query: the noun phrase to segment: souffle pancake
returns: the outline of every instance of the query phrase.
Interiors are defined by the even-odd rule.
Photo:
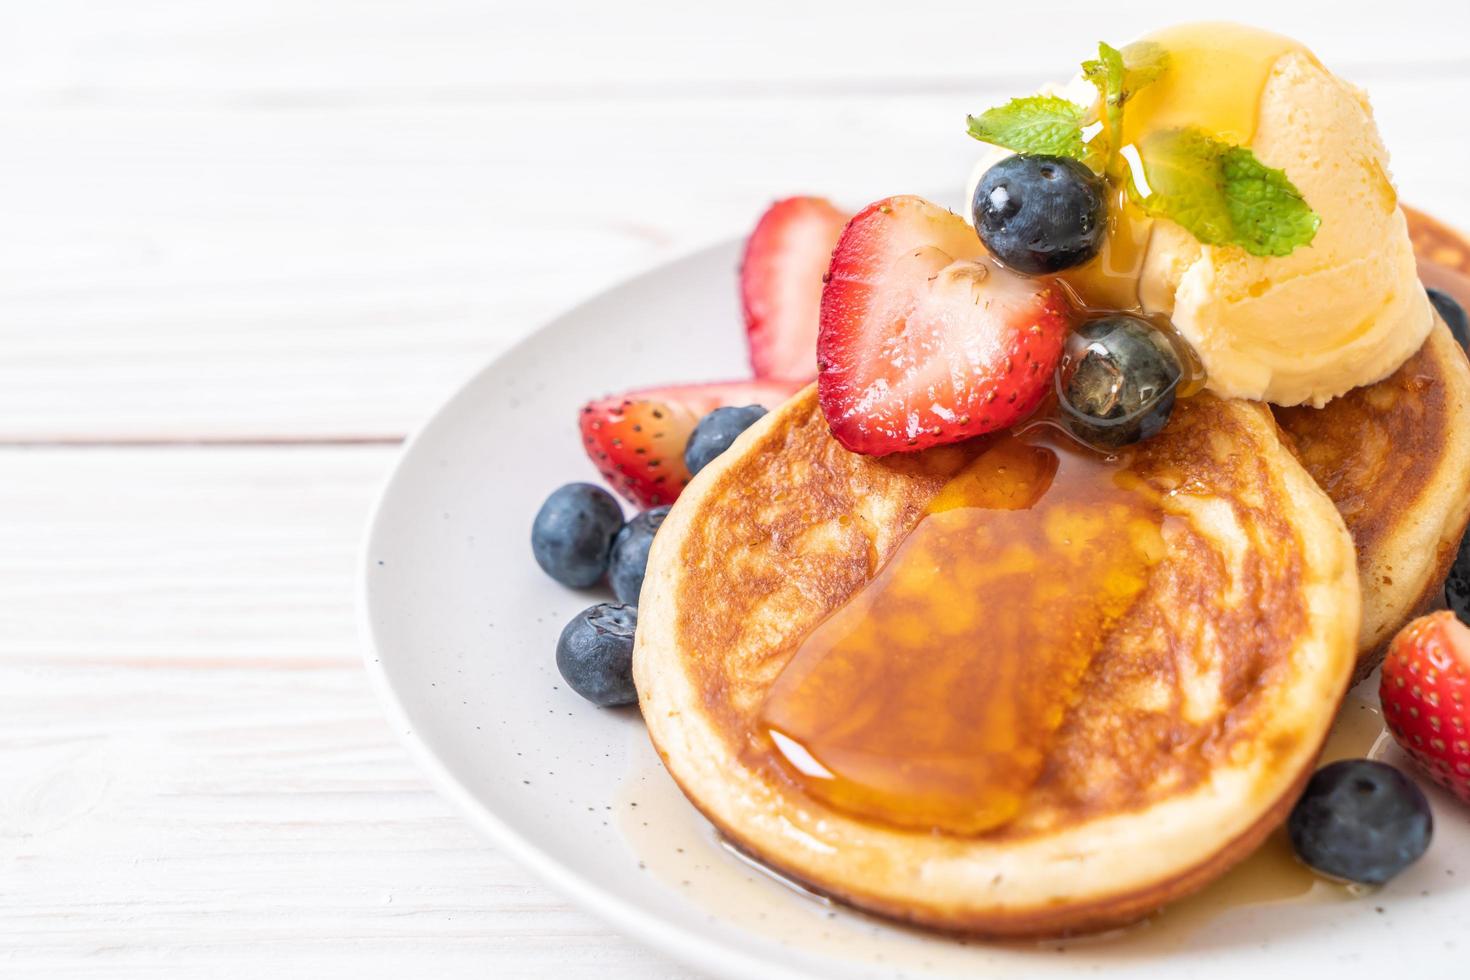
[[[1423,347],[1390,377],[1335,399],[1319,410],[1308,407],[1276,408],[1276,417],[1307,470],[1337,505],[1357,547],[1363,602],[1357,677],[1365,676],[1380,663],[1387,641],[1413,616],[1440,603],[1443,583],[1470,518],[1470,368],[1464,349],[1440,318]],[[1470,246],[1457,234],[1427,216],[1410,209],[1407,220],[1424,281],[1470,296]]]
[[[1470,517],[1470,371],[1465,352],[1441,322],[1418,353],[1389,378],[1339,397],[1321,409],[1302,407],[1276,410],[1276,417],[1306,469],[1337,505],[1355,542],[1362,581],[1363,615],[1358,644],[1358,678],[1368,675],[1381,661],[1386,643],[1410,618],[1440,603],[1442,586]]]
[[[690,484],[655,538],[641,599],[633,668],[643,716],[665,765],[690,799],[733,843],[807,886],[880,914],[928,926],[999,936],[1097,929],[1130,921],[1201,885],[1249,852],[1281,819],[1310,771],[1353,671],[1359,601],[1352,542],[1336,509],[1283,445],[1265,408],[1201,395],[1182,405],[1163,433],[1110,462],[1045,438],[1006,437],[909,456],[876,458],[849,453],[834,441],[810,389],[758,423]]]

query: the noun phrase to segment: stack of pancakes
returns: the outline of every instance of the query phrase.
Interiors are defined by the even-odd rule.
[[[967,457],[950,449],[883,459],[850,454],[832,441],[811,388],[762,420],[689,485],[655,540],[642,597],[634,668],[645,722],[666,766],[695,805],[735,844],[793,879],[865,909],[918,924],[988,935],[1047,935],[1122,925],[1204,884],[1251,851],[1282,820],[1310,773],[1351,678],[1371,671],[1393,631],[1435,598],[1470,514],[1470,367],[1441,322],[1423,348],[1393,376],[1316,409],[1277,410],[1202,394],[1181,403],[1164,433],[1140,446],[1134,469],[1166,502],[1171,531],[1142,593],[1103,639],[1047,750],[1046,764],[1015,819],[978,835],[899,826],[853,815],[814,799],[776,758],[759,718],[767,694],[804,637],[869,583]],[[1410,215],[1420,254],[1470,273],[1470,250],[1423,216]]]
[[[1407,620],[1435,604],[1470,513],[1470,421],[1465,412],[1469,403],[1465,354],[1442,321],[1437,323],[1422,349],[1387,380],[1352,391],[1321,408],[1276,409],[1275,416],[1302,465],[1337,506],[1357,548],[1363,610],[1359,644],[1358,680],[1378,665],[1388,641]],[[1425,283],[1457,293],[1463,304],[1470,296],[1470,247],[1456,234],[1422,213],[1408,210],[1409,226]]]

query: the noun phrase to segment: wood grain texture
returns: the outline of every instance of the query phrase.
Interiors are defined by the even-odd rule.
[[[0,924],[0,974],[7,976],[687,976],[572,908],[474,838],[405,760],[358,670],[352,606],[355,541],[399,439],[478,366],[556,312],[635,271],[704,243],[742,232],[770,198],[805,190],[855,205],[896,191],[958,192],[977,148],[962,135],[963,114],[1062,74],[1099,38],[1117,39],[1218,8],[1177,2],[1113,5],[1057,0],[1040,30],[1032,7],[939,2],[710,5],[356,0],[245,3],[241,0],[56,0],[0,5]],[[1228,13],[1303,36],[1333,68],[1370,88],[1404,198],[1470,227],[1466,134],[1445,108],[1470,104],[1470,10],[1457,3],[1330,5],[1240,1]]]
[[[978,146],[962,133],[965,114],[1066,72],[1099,33],[1118,38],[1183,13],[1178,4],[1150,4],[1123,17],[1075,2],[1064,29],[1024,31],[993,10],[983,20],[1005,45],[936,44],[935,27],[964,17],[941,3],[899,19],[878,5],[705,12],[660,3],[633,8],[580,4],[554,12],[470,3],[345,5],[336,2],[253,6],[239,3],[43,4],[7,11],[16,28],[0,32],[0,213],[7,229],[0,253],[0,442],[87,436],[162,438],[403,435],[477,365],[574,301],[664,258],[745,230],[769,199],[790,192],[821,192],[855,207],[890,192],[960,193]],[[1470,12],[1445,8],[1438,31],[1362,32],[1355,21],[1248,4],[1232,11],[1300,32],[1348,76],[1370,85],[1404,196],[1456,224],[1470,225],[1470,188],[1450,161],[1465,156],[1463,128],[1440,121],[1441,107],[1470,104],[1470,61],[1456,37],[1470,36]]]
[[[360,667],[353,624],[351,574],[362,516],[395,450],[311,447],[272,449],[7,450],[0,454],[0,725],[0,975],[146,977],[171,974],[246,978],[282,971],[290,976],[686,976],[567,905],[477,839],[413,768],[381,715]]]
[[[440,103],[454,99],[553,100],[590,92],[663,98],[673,88],[787,95],[791,88],[889,93],[896,87],[968,86],[985,77],[1027,85],[1053,76],[1101,38],[1126,39],[1163,24],[1192,19],[1230,19],[1253,23],[1307,39],[1326,60],[1345,67],[1441,73],[1447,64],[1465,69],[1464,8],[1452,2],[1406,0],[1389,8],[1378,2],[1235,0],[1227,6],[1195,0],[1146,0],[1111,6],[1087,0],[1051,0],[1040,17],[1035,7],[915,0],[900,9],[877,1],[794,4],[780,0],[749,0],[737,5],[692,5],[663,0],[634,4],[573,0],[551,5],[495,0],[362,0],[304,0],[248,4],[230,0],[137,0],[125,5],[98,0],[56,0],[6,10],[3,70],[13,97],[48,99],[56,103],[166,101],[196,104],[298,104],[305,100],[357,103],[399,99]]]

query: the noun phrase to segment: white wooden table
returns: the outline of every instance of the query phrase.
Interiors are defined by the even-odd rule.
[[[853,205],[890,193],[961,186],[977,147],[963,136],[963,115],[1061,74],[1094,43],[1200,14],[1178,3],[1080,4],[740,2],[703,10],[689,3],[301,0],[0,1],[0,976],[688,976],[688,972],[614,934],[478,841],[421,779],[381,720],[360,668],[352,607],[355,546],[371,500],[405,435],[472,370],[556,311],[640,268],[747,227],[771,197],[813,190]],[[1404,198],[1470,227],[1470,19],[1464,4],[1233,4],[1226,13],[1302,36],[1339,72],[1371,89]]]

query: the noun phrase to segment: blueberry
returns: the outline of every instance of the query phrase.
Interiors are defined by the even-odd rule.
[[[533,522],[531,537],[533,553],[537,562],[546,573],[562,584],[576,588],[590,587],[600,581],[607,571],[612,542],[624,523],[620,505],[606,490],[588,483],[572,483],[557,489],[544,502]]]
[[[556,650],[556,663],[561,674],[572,690],[593,703],[603,707],[631,704],[637,700],[631,669],[637,614],[637,607],[610,603],[600,603],[582,611],[568,623],[560,635]]]
[[[1149,438],[1161,431],[1171,414],[1182,369],[1178,353],[1162,332],[1137,317],[1118,315],[1085,322],[1067,338],[1056,378],[1062,423],[1077,439],[1098,449],[1109,450]]]
[[[1055,273],[1082,264],[1098,254],[1107,231],[1106,183],[1084,165],[1066,157],[1018,155],[1005,158],[986,171],[977,185],[972,203],[973,223],[982,241],[996,259],[1017,272],[1034,275]]]
[[[1316,771],[1287,820],[1288,834],[1298,857],[1316,871],[1334,878],[1371,885],[1382,885],[1420,857],[1427,849],[1432,833],[1432,819],[1428,801],[1417,785],[1399,770],[1384,763],[1363,759],[1337,761]]]
[[[1434,288],[1425,288],[1433,307],[1446,323],[1455,338],[1463,348],[1470,348],[1470,321],[1464,308],[1450,295]]]
[[[614,594],[620,602],[637,605],[645,575],[649,552],[655,534],[670,510],[666,505],[639,513],[619,531],[613,543],[608,574]]]
[[[693,431],[685,448],[684,457],[685,463],[691,475],[697,473],[732,444],[741,433],[766,413],[766,408],[756,405],[741,407],[725,407],[715,409],[701,419]]]

